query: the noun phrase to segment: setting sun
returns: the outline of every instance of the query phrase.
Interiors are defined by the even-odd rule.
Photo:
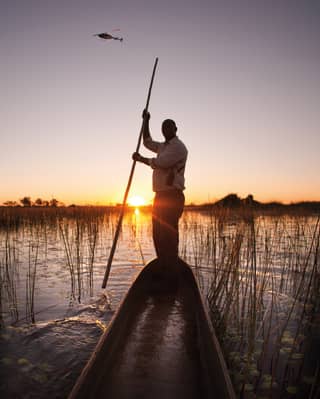
[[[145,206],[147,204],[145,199],[141,196],[137,195],[133,195],[135,196],[130,197],[128,201],[128,203],[129,205],[134,207]]]

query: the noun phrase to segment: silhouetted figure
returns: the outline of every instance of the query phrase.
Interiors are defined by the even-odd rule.
[[[166,142],[156,142],[151,138],[149,126],[150,113],[143,111],[143,141],[146,148],[158,155],[154,158],[147,158],[142,156],[138,153],[133,153],[133,159],[150,166],[153,170],[153,190],[155,194],[153,205],[152,217],[153,229],[153,239],[157,255],[164,270],[170,273],[177,263],[179,238],[178,227],[178,223],[183,211],[185,200],[183,192],[185,188],[184,183],[185,182],[184,175],[188,151],[183,143],[176,135],[177,129],[175,122],[170,119],[164,120],[162,124],[162,132]]]

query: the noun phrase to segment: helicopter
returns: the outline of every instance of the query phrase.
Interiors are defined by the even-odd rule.
[[[95,34],[92,36],[96,36],[102,39],[109,40],[117,40],[121,42],[123,42],[123,38],[121,37],[117,37],[110,34],[106,32],[101,33]]]

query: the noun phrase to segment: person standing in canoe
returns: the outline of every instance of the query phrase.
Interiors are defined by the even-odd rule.
[[[170,273],[170,269],[173,269],[177,262],[178,256],[178,248],[179,240],[178,223],[183,211],[185,200],[183,191],[185,188],[185,180],[184,175],[188,152],[186,147],[177,135],[177,127],[175,123],[172,119],[167,119],[162,122],[162,131],[165,141],[161,142],[154,141],[151,136],[149,127],[150,113],[144,110],[142,115],[143,119],[143,142],[145,147],[151,151],[157,154],[155,158],[146,158],[135,152],[132,157],[135,161],[144,163],[153,169],[153,174],[152,181],[155,194],[152,213],[153,239],[156,253],[161,265]]]

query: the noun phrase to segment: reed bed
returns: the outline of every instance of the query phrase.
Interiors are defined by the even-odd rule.
[[[289,216],[259,216],[247,211],[233,212],[222,209],[202,215],[186,215],[181,223],[182,231],[182,255],[189,263],[194,265],[201,287],[206,294],[213,322],[224,351],[236,390],[241,398],[269,397],[276,398],[297,397],[315,398],[320,394],[319,385],[319,360],[311,358],[307,352],[312,348],[319,349],[319,327],[320,276],[319,253],[320,228],[319,217]]]
[[[92,217],[83,219],[77,215],[74,220],[62,219],[59,220],[59,229],[64,248],[65,249],[66,261],[70,275],[71,289],[71,295],[74,300],[77,296],[77,301],[81,302],[82,293],[84,289],[89,292],[89,296],[93,297],[93,276],[95,255],[101,221]]]
[[[320,275],[319,256],[320,226],[319,217],[314,215],[256,214],[251,209],[240,209],[233,211],[221,208],[202,211],[186,211],[180,223],[180,256],[193,266],[201,288],[207,299],[212,319],[226,359],[239,398],[306,398],[313,399],[320,396],[320,365],[316,351],[319,347],[320,333]],[[99,207],[72,207],[68,208],[0,208],[0,325],[4,325],[4,318],[14,324],[20,320],[35,322],[37,293],[42,276],[46,275],[50,260],[48,254],[56,253],[55,261],[60,264],[63,275],[70,288],[70,302],[81,302],[85,297],[95,295],[94,288],[95,275],[102,272],[94,266],[99,262],[106,263],[117,222],[118,212],[117,208]],[[152,256],[151,237],[151,216],[147,211],[142,216],[130,210],[124,221],[125,238],[121,232],[120,241],[126,240],[123,250],[123,256],[134,253],[129,261],[146,263],[144,258]],[[25,286],[25,314],[19,305],[17,289]],[[142,218],[149,221],[142,229]]]
[[[48,246],[56,253],[55,262],[64,263],[69,273],[71,301],[76,299],[80,302],[84,295],[94,296],[94,266],[99,237],[99,231],[103,229],[107,232],[112,231],[112,226],[118,211],[105,207],[88,207],[52,208],[48,207],[12,208],[1,207],[0,212],[0,299],[1,315],[0,324],[5,324],[3,319],[10,320],[11,325],[21,321],[35,323],[37,290],[48,269]],[[99,244],[106,246],[105,242]]]
[[[57,281],[57,288],[61,289],[57,280],[63,278],[63,284],[69,284],[70,289],[67,295],[70,307],[75,302],[79,303],[95,295],[94,286],[97,275],[103,273],[103,266],[98,270],[97,263],[105,265],[108,257],[117,222],[119,212],[119,208],[101,207],[61,207],[57,208],[45,207],[24,207],[10,208],[0,207],[0,294],[1,320],[5,319],[13,324],[23,321],[35,322],[35,314],[42,310],[37,306],[37,298],[39,291],[55,284],[52,279]],[[129,209],[125,219],[125,252],[135,252],[145,265],[142,243],[141,215]],[[43,281],[50,274],[50,282]],[[123,234],[121,232],[120,245]]]

